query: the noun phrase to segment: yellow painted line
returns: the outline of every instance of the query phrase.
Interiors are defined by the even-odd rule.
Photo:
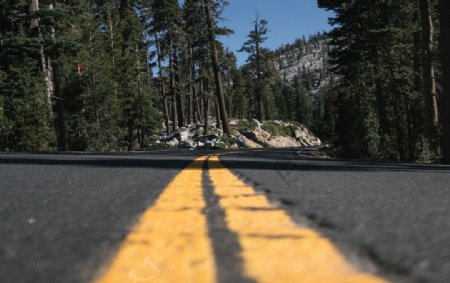
[[[207,222],[202,210],[206,207],[202,191],[202,166],[207,157],[201,157],[195,161],[188,167],[180,172],[164,190],[153,206],[148,209],[141,217],[137,225],[127,236],[110,265],[104,273],[96,282],[101,283],[173,282],[188,283],[206,283],[215,281],[215,265],[211,242],[208,237]]]
[[[257,194],[254,189],[243,182],[220,163],[218,156],[212,156],[209,160],[210,174],[216,193],[220,199],[219,205],[225,210],[226,222],[230,230],[237,234],[242,250],[241,256],[244,262],[245,275],[258,282],[263,283],[285,282],[300,283],[388,283],[385,280],[359,270],[350,264],[332,243],[331,241],[312,229],[296,225],[285,212],[272,206],[264,195]]]

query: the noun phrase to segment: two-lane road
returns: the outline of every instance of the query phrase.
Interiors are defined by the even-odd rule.
[[[450,167],[433,165],[403,165],[305,158],[292,149],[231,152],[227,153],[210,152],[162,151],[131,154],[8,154],[0,155],[0,282],[107,282],[234,282],[324,282],[370,283],[381,282],[425,282],[450,283]]]

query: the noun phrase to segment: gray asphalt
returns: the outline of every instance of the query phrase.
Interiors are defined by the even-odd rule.
[[[296,154],[298,150],[281,150],[242,151],[221,155],[223,163],[247,182],[265,194],[277,205],[285,209],[296,222],[313,226],[333,240],[350,260],[366,269],[373,269],[390,279],[400,282],[450,283],[450,166],[395,164],[317,159]],[[158,151],[145,153],[125,154],[0,154],[0,283],[31,282],[41,283],[64,282],[90,282],[96,275],[100,267],[109,259],[141,213],[156,200],[163,189],[178,172],[198,156],[209,153],[202,151]],[[206,211],[215,253],[218,258],[219,282],[248,282],[239,274],[241,267],[237,253],[239,248],[232,234],[224,228],[223,213],[218,206],[205,175],[204,188],[208,207]],[[305,149],[300,153],[308,154],[309,150]]]

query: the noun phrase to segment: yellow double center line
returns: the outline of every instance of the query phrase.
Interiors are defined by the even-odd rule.
[[[211,238],[208,234],[208,225],[204,211],[206,204],[203,195],[202,180],[203,162],[209,162],[209,175],[212,181],[215,193],[219,198],[219,204],[225,213],[225,221],[229,230],[236,234],[241,248],[240,256],[243,263],[244,276],[256,282],[309,283],[388,283],[385,280],[359,270],[347,261],[331,241],[312,229],[299,226],[291,220],[284,210],[278,209],[271,205],[265,196],[256,192],[253,188],[244,183],[220,163],[218,156],[200,157],[178,174],[175,178],[165,189],[154,205],[145,212],[136,226],[129,234],[119,249],[116,256],[103,274],[96,282],[101,283],[153,282],[196,283],[217,282],[217,278],[215,261]]]

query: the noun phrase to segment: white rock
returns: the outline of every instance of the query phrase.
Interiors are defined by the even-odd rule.
[[[189,132],[187,128],[180,128],[179,131],[179,136],[180,142],[185,141],[189,139]]]
[[[253,123],[254,121],[257,125],[257,129],[261,129],[262,124],[256,119],[253,119]]]
[[[179,145],[179,143],[178,139],[174,138],[167,142],[168,145],[174,147]]]
[[[232,119],[231,121],[230,119],[229,125],[233,126],[237,126],[239,123],[240,122],[236,119]]]

